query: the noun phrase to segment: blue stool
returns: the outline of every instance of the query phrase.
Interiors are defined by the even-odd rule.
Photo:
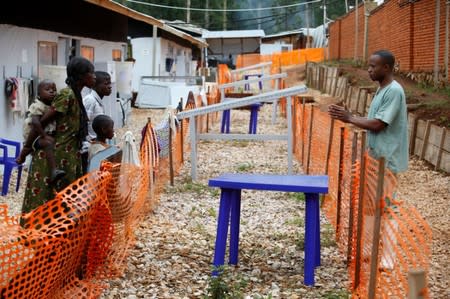
[[[16,193],[19,189],[23,165],[15,162],[16,158],[19,157],[21,144],[18,142],[0,138],[0,148],[3,152],[0,158],[0,164],[4,166],[3,178],[2,189],[2,196],[5,196],[8,192],[9,184],[12,171],[14,167],[17,167],[18,171],[16,189]],[[9,156],[8,154],[8,146],[15,146],[15,156]]]
[[[213,263],[215,269],[212,274],[218,275],[218,268],[225,263],[226,243],[229,238],[229,264],[238,265],[239,238],[241,207],[241,190],[245,189],[275,191],[292,192],[301,192],[305,193],[305,234],[304,283],[310,286],[314,285],[315,281],[314,274],[317,267],[321,265],[320,252],[320,213],[319,194],[324,194],[328,193],[328,176],[289,175],[228,173],[209,180],[208,186],[221,188],[220,203],[217,224],[217,230]]]
[[[257,103],[250,105],[251,112],[250,110],[249,132],[248,130],[249,135],[250,134],[256,134],[257,128],[258,112],[260,108],[261,104]],[[221,129],[221,133],[225,133],[229,134],[230,132],[230,118],[231,112],[229,109],[223,111],[222,116]]]
[[[244,80],[248,80],[251,77],[256,77],[261,78],[262,76],[262,74],[246,74],[248,75],[244,75]],[[250,90],[250,87],[248,83],[246,84],[245,85],[244,90]],[[263,89],[262,82],[262,81],[257,82],[259,83],[259,89],[261,90]]]

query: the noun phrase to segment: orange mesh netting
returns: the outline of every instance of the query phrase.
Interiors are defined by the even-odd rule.
[[[99,170],[84,176],[62,191],[52,200],[22,217],[22,226],[19,217],[8,217],[6,206],[0,206],[0,290],[1,298],[97,298],[105,286],[101,279],[116,276],[123,271],[127,254],[134,237],[133,232],[139,220],[156,202],[162,185],[167,179],[169,166],[177,172],[183,162],[183,154],[189,152],[188,133],[188,120],[183,120],[178,126],[170,147],[172,161],[163,153],[167,144],[159,142],[157,132],[150,122],[144,127],[140,153],[141,166],[104,162]],[[431,230],[419,213],[396,195],[397,180],[388,169],[384,174],[379,172],[379,161],[358,150],[361,143],[350,128],[339,122],[332,122],[326,113],[312,105],[302,105],[297,98],[293,105],[294,116],[293,121],[295,155],[309,174],[329,174],[329,192],[323,203],[323,211],[337,232],[336,240],[340,249],[347,257],[349,264],[350,287],[355,298],[367,298],[369,292],[374,292],[377,298],[405,298],[408,291],[407,279],[408,271],[418,268],[429,270],[431,248]],[[189,100],[186,109],[192,109],[201,102]],[[426,288],[423,293],[428,296]]]
[[[347,257],[349,264],[350,288],[356,298],[368,298],[369,291],[373,291],[377,298],[405,298],[408,292],[407,275],[410,270],[419,268],[428,271],[430,262],[431,230],[415,208],[400,200],[396,194],[397,181],[395,175],[387,169],[384,174],[379,174],[379,161],[370,157],[367,152],[361,153],[361,139],[357,138],[352,130],[339,121],[332,122],[327,114],[311,104],[302,105],[298,97],[293,104],[294,118],[293,130],[294,136],[294,155],[303,165],[305,172],[312,174],[329,174],[329,193],[325,196],[322,207],[325,214],[336,230],[336,241],[340,249]],[[376,231],[377,206],[380,216],[380,231]],[[377,188],[382,182],[381,197],[377,199]],[[374,235],[379,235],[378,242],[374,248]],[[376,270],[371,272],[373,256]],[[364,159],[365,167],[361,170],[361,159]],[[370,285],[371,276],[375,282],[373,286]],[[426,297],[428,293],[426,288],[423,293]]]
[[[271,73],[279,73],[280,66],[287,66],[297,64],[304,64],[309,61],[315,62],[319,62],[323,61],[325,56],[325,52],[323,48],[312,48],[308,49],[299,49],[291,51],[286,52],[282,52],[265,55],[255,54],[246,54],[238,55],[236,59],[236,68],[239,68],[271,61],[272,63],[271,69]]]
[[[106,285],[101,281],[105,278],[114,277],[122,273],[126,265],[125,260],[130,246],[134,240],[134,230],[138,222],[157,200],[158,186],[162,186],[164,177],[159,175],[162,165],[159,155],[159,148],[155,131],[150,122],[144,127],[140,153],[140,165],[121,164],[106,162],[102,163],[100,170],[90,173],[76,181],[59,193],[50,201],[22,217],[8,217],[6,205],[0,206],[0,292],[1,298],[98,298]],[[173,163],[174,169],[179,169],[182,162],[181,138],[186,138],[186,131],[179,129],[172,145],[174,156]]]

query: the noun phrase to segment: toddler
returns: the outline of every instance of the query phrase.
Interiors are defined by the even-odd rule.
[[[55,121],[50,122],[45,128],[43,128],[40,121],[42,116],[51,109],[52,102],[56,95],[56,85],[53,81],[47,80],[42,80],[38,86],[38,96],[28,109],[24,125],[23,134],[25,142],[23,147],[16,161],[19,164],[24,163],[26,156],[32,152],[38,150],[43,150],[45,154],[50,171],[50,180],[52,183],[62,178],[66,173],[62,170],[56,169],[56,163],[54,154],[55,140],[52,136],[55,133],[56,125]]]

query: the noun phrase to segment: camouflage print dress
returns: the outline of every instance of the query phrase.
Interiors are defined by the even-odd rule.
[[[54,198],[56,191],[60,191],[82,175],[82,166],[81,157],[79,151],[80,147],[79,136],[81,113],[80,107],[76,98],[73,92],[70,88],[65,88],[56,96],[52,104],[58,113],[56,119],[56,133],[54,137],[56,142],[55,153],[55,159],[57,164],[57,168],[66,171],[65,177],[58,182],[56,186],[49,183],[51,178],[49,177],[50,171],[48,166],[45,152],[41,150],[33,152],[32,161],[28,176],[24,200],[22,208],[22,212],[27,213],[43,204],[49,200]]]

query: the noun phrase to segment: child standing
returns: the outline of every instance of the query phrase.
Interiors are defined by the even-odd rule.
[[[94,87],[88,95],[83,98],[83,103],[85,107],[89,121],[88,130],[89,134],[88,137],[88,141],[96,137],[92,126],[93,120],[96,116],[101,114],[105,114],[105,109],[102,101],[104,96],[108,96],[112,93],[111,79],[110,75],[106,72],[100,71],[96,71],[95,74],[96,78],[96,82]]]
[[[97,137],[93,139],[89,142],[91,143],[89,147],[88,154],[88,160],[90,161],[95,154],[109,147],[110,145],[106,143],[106,139],[111,139],[114,135],[114,122],[110,116],[102,114],[95,117],[92,123],[92,127]]]
[[[24,123],[23,135],[25,140],[24,145],[16,161],[19,164],[24,163],[26,156],[32,152],[42,149],[45,154],[50,171],[50,180],[52,183],[61,178],[65,175],[65,172],[56,168],[56,164],[54,152],[55,142],[54,136],[56,129],[55,119],[48,123],[48,125],[43,128],[40,121],[42,116],[51,109],[52,102],[56,95],[56,85],[53,81],[47,80],[42,80],[38,86],[38,96],[28,109]]]

